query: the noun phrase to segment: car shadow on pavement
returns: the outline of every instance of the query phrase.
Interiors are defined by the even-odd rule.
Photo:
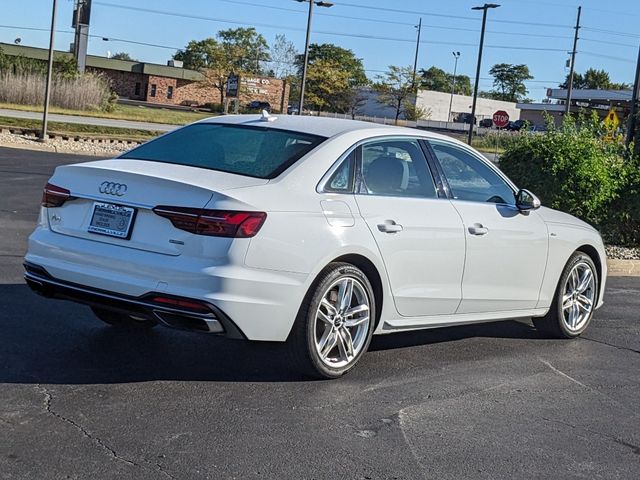
[[[249,382],[280,382],[303,381],[307,378],[292,370],[282,344],[235,341],[209,335],[178,331],[160,327],[144,332],[121,331],[103,323],[95,317],[87,307],[67,302],[49,300],[33,294],[25,284],[0,285],[0,298],[4,300],[0,313],[0,327],[2,334],[0,345],[0,383],[88,384],[137,382],[160,380]],[[530,339],[539,338],[533,328],[523,323],[509,321],[488,324],[400,333],[373,338],[370,350],[376,351],[397,349],[476,337],[518,338]]]

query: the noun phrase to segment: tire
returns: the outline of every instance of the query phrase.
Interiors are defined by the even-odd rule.
[[[350,371],[369,347],[376,317],[375,299],[371,285],[365,274],[352,264],[335,262],[328,265],[319,276],[304,299],[287,342],[291,360],[295,368],[304,374],[316,378],[331,379],[340,377]],[[343,303],[338,299],[345,292],[344,298],[350,297]]]
[[[557,286],[553,302],[548,313],[544,316],[532,319],[534,326],[547,337],[568,339],[577,337],[585,331],[591,320],[597,303],[599,282],[597,270],[591,258],[584,253],[578,251],[571,256],[564,269]],[[589,275],[588,279],[583,275]]]
[[[138,319],[126,314],[101,308],[97,307],[90,307],[96,317],[113,327],[121,329],[140,330],[147,330],[156,326],[157,322],[150,319]]]

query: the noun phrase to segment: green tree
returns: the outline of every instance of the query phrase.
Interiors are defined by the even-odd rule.
[[[270,75],[277,78],[285,79],[293,75],[297,71],[296,62],[298,53],[293,42],[287,39],[285,35],[281,34],[277,34],[274,42],[270,49],[270,55],[271,59],[269,63],[270,71]]]
[[[421,68],[420,73],[420,87],[427,90],[450,93],[454,84],[453,74],[448,73],[437,67],[433,66],[426,70]],[[471,95],[472,88],[470,78],[465,75],[456,75],[455,80],[455,89],[453,93],[463,95]]]
[[[516,65],[501,63],[493,66],[489,72],[494,78],[494,89],[491,93],[494,99],[512,102],[518,102],[525,98],[528,92],[524,82],[534,78],[530,73],[529,68],[523,64]]]
[[[309,56],[306,87],[305,94],[310,103],[320,109],[346,113],[350,111],[353,99],[352,89],[364,86],[369,83],[364,70],[362,59],[357,58],[352,51],[330,44],[311,44],[309,50]],[[296,62],[299,76],[301,76],[304,59],[304,55],[298,55]],[[318,98],[323,97],[319,103],[312,103],[310,98]],[[309,75],[313,69],[316,78],[310,82]],[[323,70],[327,78],[323,80]],[[346,83],[342,82],[346,78]]]
[[[349,86],[354,87],[368,85],[368,80],[364,70],[363,60],[356,57],[353,51],[338,46],[333,44],[311,44],[309,48],[309,65],[321,60],[330,62],[338,65],[340,69],[347,71]],[[299,74],[301,75],[304,59],[304,55],[298,55],[297,63]]]
[[[236,72],[242,72],[256,74],[262,74],[261,62],[269,62],[271,58],[269,52],[269,47],[265,38],[252,27],[246,28],[240,27],[238,28],[219,31],[217,35],[228,61]]]
[[[609,73],[602,69],[589,68],[584,74],[574,73],[573,88],[578,89],[602,89],[619,90],[632,88],[629,84],[612,82]],[[568,88],[569,79],[569,75],[567,75],[564,82],[558,86],[565,89]]]
[[[139,60],[133,58],[126,52],[118,52],[114,54],[109,58],[120,60],[129,61],[137,61]]]
[[[386,73],[382,75],[377,76],[377,81],[373,86],[374,90],[378,93],[378,102],[394,109],[395,115],[396,124],[401,114],[405,113],[407,103],[415,96],[417,89],[413,82],[413,67],[410,66],[402,67],[390,65]]]
[[[234,67],[229,60],[229,56],[225,53],[224,48],[215,38],[208,38],[199,41],[193,40],[188,43],[184,50],[180,50],[174,55],[174,59],[183,61],[185,68],[201,71],[206,76],[202,84],[203,87],[213,87],[218,91],[220,104],[224,103],[224,97],[227,77]]]
[[[339,64],[334,61],[323,59],[319,59],[309,64],[307,71],[307,80],[305,92],[306,102],[317,109],[319,114],[321,110],[327,110],[338,102],[344,100],[344,95],[348,94],[349,90],[349,73],[343,69],[341,69]]]
[[[183,50],[178,50],[173,58],[184,62],[184,67],[190,69],[201,71],[210,68],[214,68],[220,66],[225,58],[222,46],[215,38],[209,38],[198,41],[191,40]]]
[[[368,102],[369,98],[369,90],[362,87],[354,87],[349,90],[349,92],[346,97],[347,111],[351,116],[353,120],[360,113],[363,106]]]

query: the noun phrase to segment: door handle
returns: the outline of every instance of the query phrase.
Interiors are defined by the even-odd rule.
[[[475,223],[467,228],[470,234],[478,236],[482,236],[488,233],[489,229],[485,227],[480,223]]]
[[[402,231],[403,229],[402,225],[396,223],[395,221],[391,220],[387,220],[383,223],[377,225],[379,231],[386,233],[396,233]]]

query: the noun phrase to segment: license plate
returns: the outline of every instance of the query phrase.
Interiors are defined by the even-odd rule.
[[[136,212],[134,208],[107,203],[95,202],[93,206],[93,212],[88,231],[94,233],[125,239],[130,239],[131,228]]]

